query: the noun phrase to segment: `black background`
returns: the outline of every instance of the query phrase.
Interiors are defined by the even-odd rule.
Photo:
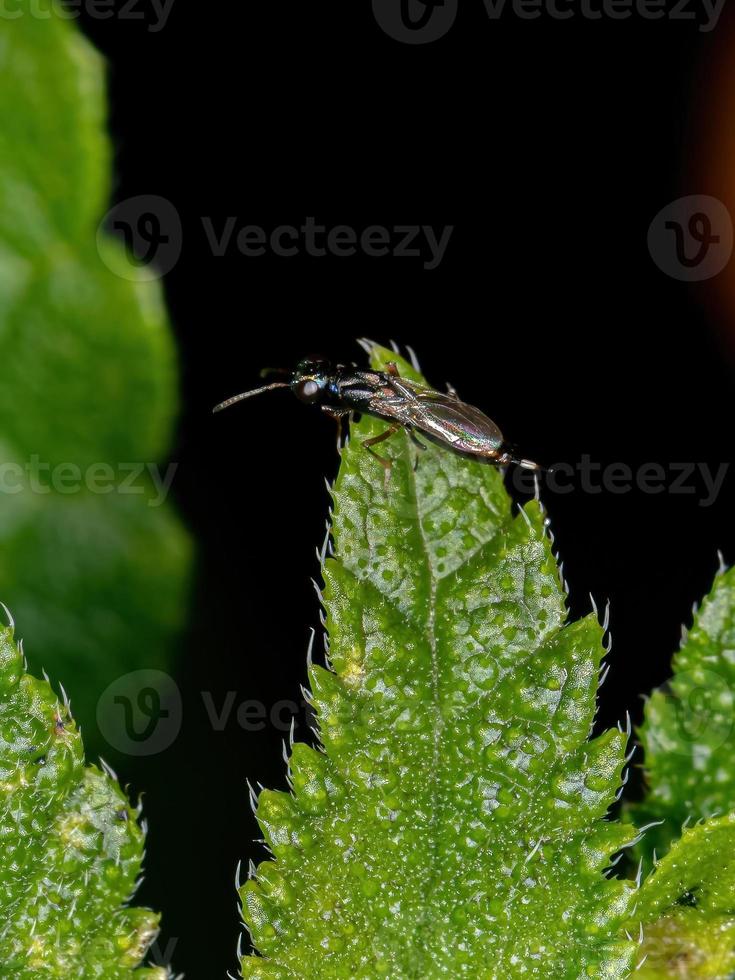
[[[690,286],[662,274],[650,257],[645,238],[653,215],[678,196],[708,192],[703,122],[720,93],[711,67],[734,34],[724,20],[709,34],[690,22],[520,20],[509,11],[492,23],[479,0],[462,4],[454,28],[435,44],[401,45],[378,27],[368,3],[188,4],[178,0],[163,31],[147,30],[154,18],[144,2],[145,21],[84,16],[81,25],[108,58],[117,202],[138,194],[159,194],[174,203],[184,227],[181,260],[163,281],[181,354],[183,411],[173,458],[181,462],[173,493],[198,543],[199,560],[190,627],[177,675],[186,704],[182,735],[171,749],[120,772],[144,793],[150,834],[142,900],[165,911],[162,946],[175,937],[174,966],[189,978],[214,978],[236,968],[237,916],[234,875],[238,859],[259,858],[245,780],[285,787],[280,731],[245,732],[236,722],[236,706],[246,700],[299,702],[309,627],[319,622],[310,576],[318,574],[314,548],[323,538],[327,499],[323,480],[337,468],[332,425],[282,392],[212,418],[212,404],[257,382],[261,365],[291,365],[304,353],[320,352],[337,359],[362,359],[355,336],[412,344],[434,383],[451,380],[466,400],[484,408],[529,458],[577,463],[586,452],[598,463],[729,462],[735,369],[728,338],[735,324],[709,283]],[[612,671],[601,698],[600,724],[641,713],[640,695],[663,681],[692,603],[709,588],[720,547],[729,563],[735,558],[731,473],[714,505],[703,508],[701,482],[694,495],[572,492],[545,496],[576,616],[611,599]],[[322,225],[454,225],[446,256],[434,271],[411,257],[212,256],[201,217],[273,227],[315,217]],[[202,691],[219,711],[231,690],[236,705],[222,732],[212,729]]]

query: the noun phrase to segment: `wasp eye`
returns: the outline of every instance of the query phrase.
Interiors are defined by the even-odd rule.
[[[300,385],[298,394],[301,399],[305,401],[314,401],[318,395],[320,390],[320,387],[318,383],[312,380],[307,380]]]

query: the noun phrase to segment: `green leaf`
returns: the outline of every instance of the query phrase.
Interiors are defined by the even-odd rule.
[[[0,628],[0,837],[3,841],[0,868],[0,971],[5,980],[36,980],[40,978],[103,977],[107,980],[162,980],[170,974],[163,968],[138,969],[158,931],[158,916],[146,909],[126,906],[138,879],[144,847],[144,832],[138,822],[139,809],[133,808],[112,776],[93,767],[85,768],[82,741],[66,702],[55,695],[49,684],[25,673],[22,654],[13,640],[13,629]]]
[[[386,427],[367,417],[353,428],[334,489],[333,555],[323,565],[331,670],[312,665],[310,678],[323,750],[296,743],[289,763],[293,794],[263,791],[256,812],[273,855],[241,889],[245,919],[260,955],[241,959],[244,977],[369,978],[620,978],[628,976],[639,949],[621,933],[636,892],[633,883],[604,876],[612,854],[632,843],[633,829],[604,820],[620,784],[627,738],[616,729],[590,740],[604,632],[593,614],[568,626],[565,597],[540,504],[532,500],[515,516],[500,471],[431,446],[419,455],[403,431],[378,448],[394,461],[387,489],[381,468],[359,442]],[[403,359],[376,346],[371,355],[375,368],[396,360],[404,377],[420,378]]]
[[[639,733],[644,752],[647,789],[644,801],[629,808],[630,816],[639,824],[662,820],[662,825],[647,833],[641,845],[644,855],[649,858],[655,848],[661,856],[678,835],[684,822],[735,810],[735,769],[732,763],[735,741],[735,569],[717,575],[711,592],[695,615],[693,624],[674,659],[674,676],[666,687],[655,692],[646,704],[643,724]]]
[[[735,971],[735,813],[684,830],[682,835],[644,883],[640,895],[637,913],[644,927],[645,939],[642,952],[647,958],[639,976],[647,980],[656,980],[673,977],[685,977],[691,980],[727,980]]]
[[[176,413],[176,357],[158,282],[131,282],[111,270],[126,259],[120,243],[97,233],[109,196],[111,151],[106,130],[104,67],[100,58],[57,4],[45,5],[41,16],[33,0],[13,4],[17,17],[0,18],[0,324],[0,357],[4,378],[0,390],[0,597],[22,616],[27,637],[45,668],[74,681],[76,710],[90,747],[110,753],[96,732],[95,707],[100,693],[123,672],[169,664],[184,616],[191,560],[190,538],[152,485],[150,469],[167,457]]]

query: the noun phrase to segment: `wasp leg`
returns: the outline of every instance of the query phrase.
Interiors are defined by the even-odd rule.
[[[411,441],[419,450],[424,451],[428,448],[425,444],[421,442],[412,430],[408,430],[409,437]],[[418,469],[420,454],[417,454],[414,460],[413,468],[414,472]]]
[[[352,415],[349,409],[336,409],[330,406],[322,405],[321,407],[323,412],[336,421],[337,431],[337,448],[338,452],[341,451],[342,445],[342,421],[345,416]]]
[[[385,489],[387,490],[391,472],[392,464],[391,460],[381,456],[371,448],[375,445],[387,440],[395,434],[402,428],[400,424],[394,424],[380,434],[362,441],[362,446],[375,457],[378,462],[384,467],[385,475]]]

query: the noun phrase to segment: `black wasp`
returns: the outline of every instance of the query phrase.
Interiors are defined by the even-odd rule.
[[[509,452],[499,427],[478,409],[463,402],[452,388],[444,393],[401,377],[395,363],[387,363],[385,371],[358,370],[355,366],[334,365],[323,359],[302,360],[293,371],[276,371],[288,375],[289,381],[277,382],[233,396],[216,406],[214,411],[218,412],[242,400],[279,388],[289,388],[301,402],[320,406],[324,412],[338,421],[355,413],[368,415],[384,420],[389,426],[377,436],[363,440],[362,444],[385,468],[387,478],[392,462],[380,455],[372,448],[404,429],[419,448],[425,449],[419,435],[461,456],[498,465],[513,463],[528,469],[541,470],[539,464],[515,457]]]

